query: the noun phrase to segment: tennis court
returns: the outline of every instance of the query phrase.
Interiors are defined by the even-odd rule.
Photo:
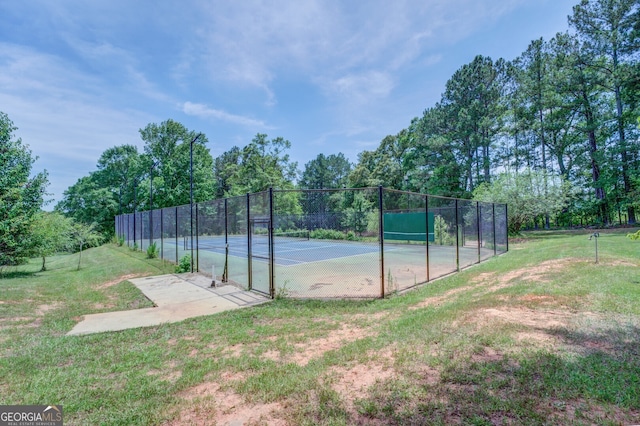
[[[229,283],[273,297],[277,294],[298,297],[376,298],[419,285],[508,251],[506,206],[378,188],[359,188],[336,190],[271,190],[255,194],[125,215],[116,217],[116,232],[124,237],[129,246],[136,246],[144,250],[154,242],[163,258],[176,263],[186,255],[192,255],[193,270],[212,276],[216,281]]]
[[[310,240],[308,232],[295,237],[274,235],[274,263],[279,266],[293,266],[313,262],[372,253],[377,253],[379,250],[377,242],[373,244],[324,240]],[[202,236],[194,241],[194,247],[198,247],[201,253],[202,251],[244,258],[249,255],[249,244],[247,236],[235,236],[231,237],[217,236]],[[259,237],[252,236],[251,251],[252,256],[259,261],[267,262],[269,258],[269,244],[267,234]],[[190,237],[183,239],[183,249],[190,250]]]

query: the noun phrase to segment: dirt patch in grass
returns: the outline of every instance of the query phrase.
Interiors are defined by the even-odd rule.
[[[500,308],[493,308],[483,309],[478,312],[476,318],[480,317],[486,321],[492,322],[496,320],[509,323],[522,325],[540,330],[549,330],[555,328],[567,326],[572,315],[571,313],[557,310],[537,310],[521,307],[504,307]]]
[[[601,402],[591,403],[584,399],[562,400],[555,399],[546,400],[537,410],[541,412],[549,412],[553,413],[550,420],[557,424],[571,424],[575,423],[582,424],[637,424],[640,417],[640,411],[634,410],[624,409],[618,406]]]
[[[227,357],[227,356],[235,358],[237,358],[243,355],[244,351],[244,345],[240,344],[236,344],[236,345],[227,346],[223,352],[223,356]],[[214,349],[218,347],[220,345],[216,344],[214,345],[209,345],[208,347],[212,349]]]
[[[500,361],[505,357],[501,353],[490,347],[484,347],[482,353],[474,353],[471,357],[472,362],[482,363],[491,362],[496,362]]]
[[[330,331],[326,337],[315,339],[302,343],[295,344],[296,353],[291,358],[292,361],[301,366],[305,366],[312,360],[320,357],[325,353],[329,351],[338,349],[345,344],[373,335],[372,331],[360,328],[347,324],[343,324],[341,328]]]
[[[449,290],[443,294],[439,296],[429,297],[418,303],[414,305],[408,307],[409,310],[415,310],[420,309],[431,306],[437,306],[443,303],[452,297],[458,294],[474,288],[474,286],[464,286],[462,287],[456,288]]]
[[[163,369],[159,370],[155,369],[149,370],[146,373],[147,376],[158,376],[162,375],[163,380],[167,381],[171,383],[175,383],[183,374],[181,370],[176,369],[177,363],[176,361],[170,361]]]
[[[63,303],[54,303],[50,304],[42,304],[37,306],[33,315],[34,316],[25,316],[5,318],[0,318],[0,330],[5,329],[18,328],[16,329],[25,328],[37,328],[41,326],[43,321],[43,317],[50,311],[60,308]],[[15,324],[17,323],[23,323],[21,324]]]
[[[519,301],[540,304],[551,304],[555,302],[556,298],[552,296],[546,295],[538,295],[528,294],[518,298]]]
[[[144,275],[140,274],[128,274],[119,277],[115,279],[101,284],[96,287],[98,289],[105,289],[116,285],[124,281],[131,280],[129,279],[141,277]]]
[[[633,267],[637,267],[638,265],[637,263],[629,262],[631,261],[619,260],[609,260],[604,262],[600,261],[601,264],[604,263],[604,265],[611,266],[618,266]]]
[[[518,280],[523,280],[541,283],[546,283],[550,282],[549,275],[560,272],[569,266],[582,263],[586,263],[583,259],[568,258],[564,259],[555,259],[542,262],[538,265],[534,265],[500,274],[494,272],[482,273],[470,281],[475,284],[487,285],[487,291],[496,291],[510,286],[513,281]]]
[[[557,337],[544,331],[538,330],[532,330],[530,331],[524,331],[516,333],[514,337],[519,341],[524,343],[533,345],[537,347],[544,347],[548,348],[555,347],[558,343]]]
[[[165,425],[169,426],[190,425],[238,425],[257,424],[275,426],[284,426],[287,424],[279,415],[283,408],[278,402],[268,404],[258,403],[254,404],[248,403],[240,396],[231,390],[224,389],[216,382],[206,382],[181,392],[180,396],[187,407],[180,410],[176,418]]]

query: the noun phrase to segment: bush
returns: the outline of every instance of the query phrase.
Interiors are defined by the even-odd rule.
[[[186,254],[181,258],[178,264],[175,268],[175,273],[181,273],[190,272],[191,270],[191,258],[190,254]]]
[[[148,260],[149,259],[153,259],[158,257],[158,250],[156,242],[153,242],[153,243],[149,245],[146,251]]]
[[[636,231],[638,232],[626,234],[628,235],[626,236],[632,240],[640,240],[640,230]]]
[[[350,231],[346,232],[341,231],[332,229],[326,229],[320,228],[310,231],[310,238],[313,239],[339,240],[357,241],[359,238],[354,231]]]
[[[449,232],[450,226],[442,216],[436,215],[434,220],[434,243],[441,245],[455,245],[455,237],[451,236]]]

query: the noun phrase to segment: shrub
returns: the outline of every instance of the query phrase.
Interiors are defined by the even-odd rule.
[[[632,240],[640,240],[640,230],[636,231],[638,232],[626,234],[628,235],[626,236]]]
[[[175,273],[181,273],[190,272],[191,270],[191,258],[190,254],[187,254],[180,258],[178,265],[176,265],[175,269]]]
[[[153,259],[158,257],[158,250],[156,242],[153,242],[153,243],[149,245],[146,251],[148,260],[149,259]]]
[[[326,229],[320,228],[311,231],[309,235],[313,239],[339,240],[357,241],[359,238],[354,231],[350,231],[346,232],[341,231],[332,229]]]
[[[450,226],[442,216],[436,215],[434,221],[434,234],[435,239],[434,243],[442,245],[455,245],[455,238],[449,234]]]

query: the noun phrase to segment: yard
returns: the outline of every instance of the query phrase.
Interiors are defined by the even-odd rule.
[[[171,266],[116,245],[106,245],[83,253],[83,268],[77,272],[77,254],[49,258],[47,272],[39,272],[40,260],[6,271],[0,279],[0,404],[63,404],[65,424],[169,425],[231,423],[283,425],[350,424],[640,424],[640,242],[627,239],[623,231],[600,231],[599,263],[595,264],[595,248],[588,231],[530,233],[511,243],[509,253],[404,294],[379,301],[332,301],[279,299],[261,306],[188,320],[177,324],[75,337],[64,336],[84,314],[147,307],[152,305],[127,279],[171,272]]]

